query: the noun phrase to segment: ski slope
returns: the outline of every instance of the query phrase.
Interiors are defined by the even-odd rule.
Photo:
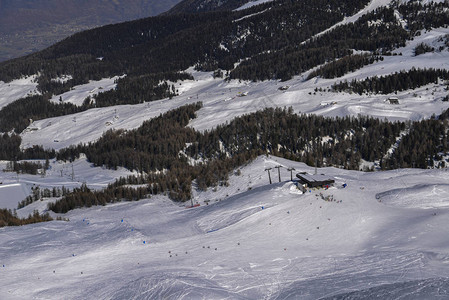
[[[318,170],[337,179],[335,186],[325,190],[313,190],[302,195],[291,180],[286,166],[311,173],[314,169],[303,164],[274,157],[262,156],[241,169],[241,175],[230,176],[230,186],[195,194],[194,201],[200,203],[200,207],[189,209],[172,202],[163,196],[137,202],[126,202],[72,211],[65,215],[70,221],[58,221],[0,230],[0,269],[2,280],[0,291],[3,299],[273,299],[317,299],[335,296],[356,295],[361,298],[394,299],[407,293],[409,299],[437,299],[447,297],[449,289],[449,248],[447,220],[449,198],[446,193],[436,194],[418,185],[424,181],[431,181],[437,188],[446,189],[449,173],[443,170],[424,170],[408,169],[384,172],[366,173],[330,168]],[[416,190],[428,204],[435,203],[434,207],[414,207],[386,201],[387,195],[377,199],[375,195],[391,192],[404,195],[403,201]],[[281,165],[281,181],[269,184],[265,168]],[[320,193],[325,197],[332,196],[334,201],[324,201]]]
[[[3,184],[3,181],[0,185],[0,208],[14,209],[17,208],[19,202],[23,200],[31,194],[31,188],[25,184],[19,182],[11,183],[7,183]]]
[[[5,208],[13,210],[17,208],[18,204],[28,196],[32,194],[32,187],[38,187],[42,190],[56,188],[62,189],[63,187],[71,190],[85,184],[92,189],[102,189],[119,178],[137,174],[121,167],[117,170],[111,170],[99,167],[94,167],[84,156],[71,163],[52,160],[49,165],[49,169],[43,174],[32,175],[28,174],[18,174],[14,172],[6,172],[7,166],[7,161],[0,161],[0,209]],[[19,217],[27,217],[35,208],[42,212],[46,209],[47,203],[39,200],[39,204],[34,204],[18,212]],[[41,164],[45,164],[45,161],[40,161]]]
[[[89,83],[75,87],[69,91],[62,94],[53,96],[50,101],[57,103],[70,103],[79,106],[81,106],[86,98],[90,97],[94,99],[98,93],[103,92],[110,90],[115,89],[116,85],[116,80],[125,76],[114,76],[116,77],[102,79],[97,81],[89,81]]]
[[[189,124],[200,131],[211,129],[236,117],[269,107],[292,107],[296,113],[310,113],[332,117],[365,115],[393,121],[419,120],[429,118],[434,114],[438,115],[449,106],[447,102],[440,101],[447,95],[446,85],[442,82],[388,95],[374,94],[364,95],[326,92],[333,84],[341,81],[386,75],[401,71],[407,71],[413,68],[438,68],[449,69],[449,50],[414,56],[414,47],[422,42],[435,46],[439,45],[439,38],[449,34],[449,28],[440,28],[425,32],[412,41],[408,41],[406,46],[395,50],[396,56],[386,56],[383,60],[335,79],[314,78],[305,82],[305,79],[310,71],[285,82],[273,81],[253,82],[234,80],[213,79],[212,73],[194,71],[192,67],[186,71],[194,75],[194,79],[175,83],[180,95],[171,99],[167,99],[135,105],[125,105],[94,109],[71,115],[35,121],[21,134],[23,148],[39,145],[57,150],[73,145],[95,141],[108,129],[133,129],[138,127],[145,121],[167,111],[189,103],[201,101],[204,107],[198,112],[198,117]],[[79,86],[70,91],[74,103],[79,103],[87,97],[85,91],[89,91],[94,83],[87,86]],[[399,99],[399,105],[391,105],[386,100],[393,95]],[[285,92],[278,89],[282,86],[290,86]],[[322,89],[321,93],[315,90]]]
[[[24,98],[31,95],[38,94],[37,87],[38,83],[36,82],[37,76],[30,76],[25,78],[17,79],[7,83],[0,81],[0,109],[17,100],[21,98]]]

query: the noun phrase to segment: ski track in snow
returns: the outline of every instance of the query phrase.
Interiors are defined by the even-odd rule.
[[[412,169],[367,173],[330,168],[323,168],[318,171],[335,177],[336,185],[327,190],[313,190],[303,195],[297,191],[286,168],[293,167],[298,171],[313,173],[313,168],[303,164],[275,157],[262,156],[241,169],[241,175],[230,175],[230,186],[194,193],[194,200],[202,206],[188,209],[161,196],[136,202],[124,202],[104,206],[72,210],[63,216],[69,220],[0,229],[0,270],[2,299],[125,299],[314,299],[355,294],[363,298],[371,297],[377,293],[409,294],[414,299],[447,294],[448,280],[449,247],[447,221],[449,214],[449,206],[438,206],[447,196],[446,192],[449,173],[444,170],[422,170]],[[434,207],[425,209],[400,203],[407,203],[408,195],[415,194],[429,203],[434,202]],[[281,183],[273,175],[273,184],[269,185],[265,167],[281,165]],[[395,203],[388,202],[388,196],[402,192],[404,198],[395,198]],[[325,196],[332,195],[335,201],[324,201],[319,195],[320,191]],[[420,185],[424,181],[432,181],[436,189]],[[84,164],[85,173],[92,168]]]

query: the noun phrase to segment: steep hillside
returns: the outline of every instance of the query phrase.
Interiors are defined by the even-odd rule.
[[[369,1],[344,1],[326,2],[304,0],[300,1],[280,1],[268,2],[242,11],[155,17],[127,23],[108,26],[77,34],[39,53],[20,59],[0,64],[0,80],[7,81],[26,75],[41,73],[40,84],[43,91],[57,93],[59,87],[53,87],[47,82],[59,75],[69,75],[73,77],[66,85],[86,83],[88,79],[97,79],[119,75],[138,76],[150,73],[181,71],[195,65],[197,69],[209,71],[220,69],[229,71],[228,78],[254,80],[280,79],[286,80],[318,66],[344,57],[351,61],[351,53],[363,51],[372,54],[390,55],[392,50],[405,45],[406,41],[414,38],[421,30],[441,27],[447,24],[448,14],[444,2],[426,7],[416,4],[382,6],[387,1],[374,1],[368,6]],[[347,16],[358,16],[349,22]]]
[[[202,68],[211,70],[219,67],[229,70],[241,59],[259,54],[262,51],[274,50],[301,42],[341,20],[348,14],[353,14],[363,7],[368,1],[357,2],[338,1],[329,5],[314,1],[275,1],[240,12],[228,12],[193,15],[156,17],[127,23],[108,26],[78,34],[46,50],[26,58],[0,64],[0,80],[8,81],[21,75],[33,75],[38,71],[49,73],[48,76],[54,76],[57,71],[76,76],[70,67],[72,63],[77,65],[83,77],[102,76],[105,71],[118,73],[137,74],[147,73],[149,68],[154,72],[179,71],[198,63]],[[92,70],[87,73],[81,69],[88,64]],[[47,67],[44,61],[58,58]],[[256,17],[243,18],[257,12],[261,12]],[[94,60],[98,57],[102,57],[101,62]],[[258,26],[265,23],[270,26]],[[72,62],[75,58],[79,61]]]
[[[180,0],[129,0],[125,1],[101,0],[90,1],[58,0],[40,0],[36,1],[14,0],[1,0],[0,5],[0,61],[22,56],[45,48],[77,32],[102,25],[121,22],[157,15],[174,6]]]

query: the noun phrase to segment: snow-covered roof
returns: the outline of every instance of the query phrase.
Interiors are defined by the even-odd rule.
[[[332,177],[322,174],[315,174],[313,175],[305,173],[300,173],[296,175],[298,176],[297,177],[305,181],[309,184],[314,183],[330,183],[335,181]]]

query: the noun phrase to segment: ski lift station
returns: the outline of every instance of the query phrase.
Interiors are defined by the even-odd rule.
[[[322,174],[318,174],[312,175],[305,172],[301,172],[296,175],[297,178],[299,178],[299,184],[305,185],[306,187],[311,188],[317,187],[332,186],[335,182],[335,181],[332,177]]]

